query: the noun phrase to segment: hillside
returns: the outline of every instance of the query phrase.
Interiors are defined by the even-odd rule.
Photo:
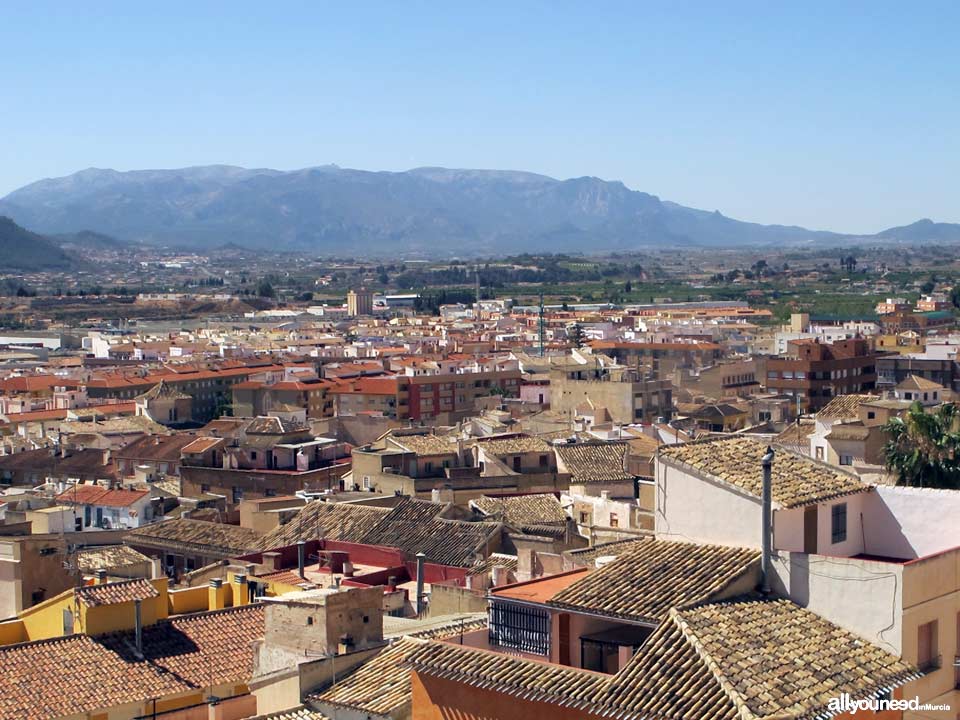
[[[42,180],[15,191],[0,201],[0,212],[41,233],[68,233],[79,227],[127,241],[211,247],[226,246],[349,254],[356,252],[387,254],[400,253],[484,255],[522,251],[601,251],[666,245],[718,247],[860,240],[924,242],[960,239],[960,226],[924,221],[871,236],[853,236],[782,225],[764,225],[732,219],[720,213],[689,208],[626,187],[623,183],[587,177],[559,180],[529,172],[422,168],[401,172],[372,172],[325,166],[286,172],[219,165],[171,170],[118,171],[90,169],[62,178]]]
[[[631,190],[621,183],[586,177],[562,180],[524,172],[423,168],[402,172],[368,172],[327,166],[288,172],[213,166],[200,168],[123,172],[89,169],[67,177],[33,183],[0,200],[0,210],[39,232],[64,233],[80,226],[126,240],[220,246],[230,242],[252,247],[343,252],[347,247],[370,252],[435,252],[439,246],[461,253],[479,254],[528,250],[573,250],[622,249],[668,243],[676,245],[722,245],[821,240],[832,236],[799,228],[752,224],[666,202],[653,195]]]
[[[63,270],[75,267],[80,263],[77,259],[67,253],[51,239],[25,229],[8,217],[0,216],[0,273],[15,271]]]

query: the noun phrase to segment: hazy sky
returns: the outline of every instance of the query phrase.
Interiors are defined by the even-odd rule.
[[[570,2],[317,2],[31,2],[0,7],[0,195],[42,177],[65,175],[90,166],[130,169],[223,163],[288,169],[330,163],[370,170],[398,170],[427,165],[533,170],[560,178],[594,174],[667,199],[743,219],[854,232],[870,232],[925,217],[960,223],[960,2],[798,2],[794,3]]]

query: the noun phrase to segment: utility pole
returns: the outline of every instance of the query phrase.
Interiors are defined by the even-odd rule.
[[[544,357],[544,311],[543,294],[541,291],[539,298],[539,353],[540,357]]]

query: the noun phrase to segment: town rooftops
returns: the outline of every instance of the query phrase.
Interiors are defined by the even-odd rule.
[[[534,525],[554,525],[565,526],[568,518],[556,496],[551,493],[534,494],[503,497],[481,496],[470,501],[469,505],[484,516],[501,521],[520,529]]]
[[[547,453],[551,450],[551,446],[541,438],[516,434],[507,436],[497,436],[490,438],[475,439],[476,446],[484,452],[497,457],[536,452]]]
[[[77,504],[121,508],[128,507],[150,496],[150,490],[110,489],[97,485],[86,485],[76,484],[55,497],[58,502],[64,504]]]
[[[150,563],[150,558],[129,547],[122,545],[82,548],[75,551],[75,556],[79,570],[90,575],[99,569],[110,570],[125,568],[143,563]]]
[[[761,460],[767,449],[766,443],[742,436],[731,436],[669,446],[661,448],[658,459],[666,464],[693,472],[737,489],[755,497],[760,497],[762,486],[762,471]],[[819,503],[835,498],[869,490],[871,486],[862,482],[856,476],[782,448],[776,453],[772,467],[772,500],[783,509]]]
[[[151,524],[136,529],[127,534],[125,541],[128,545],[166,550],[175,549],[194,554],[227,558],[241,556],[257,549],[261,536],[251,529],[220,523],[181,518]]]
[[[945,389],[942,385],[917,375],[911,374],[902,381],[896,387],[897,390],[929,391],[941,391]]]
[[[189,693],[215,685],[248,683],[253,673],[252,643],[264,634],[263,605],[254,605],[181,617],[146,626],[142,632],[143,659],[137,658],[132,631],[92,637],[82,634],[0,647],[0,677],[4,677],[4,689],[0,696],[0,720],[43,720],[95,713],[100,710],[142,702],[147,698]]]
[[[411,654],[428,641],[405,636],[390,645],[376,656],[343,679],[339,679],[335,685],[319,693],[308,695],[306,700],[312,704],[326,704],[351,709],[360,713],[392,717],[394,712],[411,703],[411,686],[410,671],[406,664]]]
[[[596,715],[635,720],[642,718],[709,718],[713,720],[759,720],[763,718],[810,720],[831,716],[829,701],[845,693],[856,699],[871,697],[917,678],[921,673],[891,654],[787,600],[764,601],[750,598],[672,610],[624,668],[610,676],[442,642],[428,641],[412,652],[407,663],[418,673]]]
[[[838,395],[831,399],[816,415],[818,419],[837,418],[851,418],[857,416],[861,405],[881,399],[878,395],[866,394],[848,394],[846,395]]]
[[[563,469],[571,474],[570,484],[589,483],[620,482],[632,481],[634,476],[625,470],[626,458],[629,448],[626,442],[578,442],[573,444],[557,445],[555,449]]]
[[[89,607],[120,604],[157,597],[159,593],[149,581],[144,579],[132,579],[122,581],[86,586],[76,590],[76,597],[83,604]]]
[[[398,447],[421,456],[453,454],[457,454],[458,448],[456,441],[449,438],[429,433],[420,433],[416,434],[391,434],[385,438],[388,444]]]
[[[498,523],[446,520],[438,516],[448,508],[446,504],[403,498],[394,508],[386,508],[318,501],[309,502],[287,523],[269,533],[258,542],[261,549],[272,549],[291,545],[301,540],[323,539],[396,548],[411,556],[423,551],[430,562],[467,568],[486,555],[484,549],[492,536],[503,527]]]
[[[615,617],[647,624],[658,624],[671,608],[707,601],[723,592],[735,581],[749,577],[752,567],[758,562],[760,553],[752,549],[658,540],[647,538],[624,546],[616,555],[616,559],[590,572],[552,597],[547,604],[556,607]]]
[[[163,379],[149,390],[143,393],[136,398],[138,400],[166,400],[189,399],[191,396],[172,386]]]

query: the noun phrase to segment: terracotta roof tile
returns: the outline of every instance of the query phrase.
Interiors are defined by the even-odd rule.
[[[95,637],[80,634],[0,648],[0,677],[4,678],[4,690],[0,695],[0,720],[40,720],[93,713],[100,710],[144,701],[148,698],[191,692],[215,684],[248,683],[253,673],[253,641],[263,636],[263,606],[255,605],[183,617],[147,626],[143,629],[144,660],[135,655],[132,632],[116,633]]]
[[[182,518],[155,523],[136,529],[127,534],[124,543],[137,547],[145,547],[157,549],[178,549],[200,555],[218,555],[225,559],[246,554],[257,549],[261,536],[253,530],[232,525]]]
[[[629,447],[626,442],[580,442],[572,444],[559,445],[555,448],[561,467],[571,474],[571,484],[633,481],[634,476],[626,471],[625,464]]]
[[[89,607],[118,604],[153,598],[159,595],[158,590],[146,579],[134,579],[117,582],[86,586],[76,590],[76,596],[80,602]]]
[[[671,608],[707,601],[723,591],[732,581],[745,575],[759,562],[759,550],[659,540],[650,538],[627,544],[617,555],[617,559],[591,572],[554,596],[548,605],[654,624],[664,619]]]
[[[332,705],[352,709],[359,712],[384,716],[391,715],[404,708],[409,708],[412,695],[410,673],[406,663],[412,653],[428,641],[404,636],[390,645],[371,660],[361,666],[346,678],[338,681],[336,685],[320,693],[308,695],[307,700],[312,703],[328,703]]]
[[[664,447],[659,454],[659,460],[673,466],[687,468],[735,487],[755,497],[760,497],[762,485],[761,459],[766,452],[767,444],[742,436],[733,436]],[[784,508],[798,507],[868,490],[870,486],[862,482],[855,476],[787,450],[781,450],[775,454],[772,469],[772,496],[775,503]]]

